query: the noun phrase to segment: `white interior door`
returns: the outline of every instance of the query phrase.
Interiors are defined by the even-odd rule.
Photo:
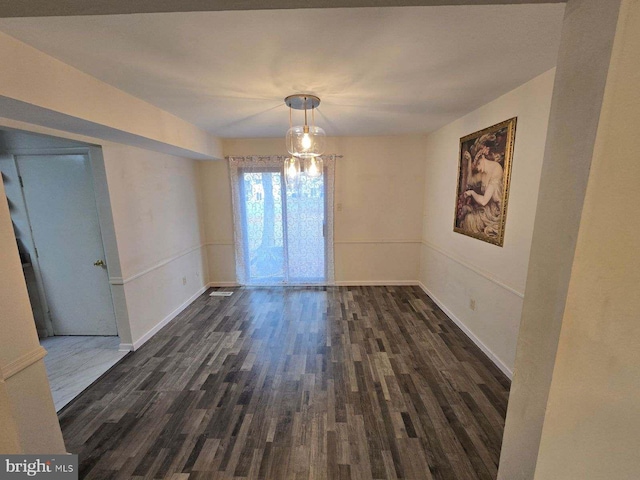
[[[22,180],[24,196],[48,305],[55,335],[117,335],[116,324],[106,266],[95,266],[94,262],[105,259],[98,218],[89,156],[80,154],[50,155],[17,155],[16,160]]]

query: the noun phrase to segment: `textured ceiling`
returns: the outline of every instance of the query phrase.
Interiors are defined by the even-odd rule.
[[[331,135],[373,135],[429,132],[471,111],[554,66],[558,49],[564,4],[539,5],[410,7],[242,11],[0,19],[0,30],[106,82],[173,113],[221,137],[281,136],[288,126],[288,111],[282,99],[293,92],[310,92],[323,99],[315,119]]]

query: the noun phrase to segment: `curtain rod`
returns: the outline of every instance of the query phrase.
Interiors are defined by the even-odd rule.
[[[230,155],[223,157],[227,160],[232,159],[244,160],[249,159],[282,159],[290,158],[292,155]],[[326,155],[321,155],[320,158],[326,158],[324,157],[335,158],[343,158],[343,155],[331,154]]]

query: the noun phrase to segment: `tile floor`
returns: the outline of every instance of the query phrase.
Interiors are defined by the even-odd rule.
[[[48,352],[44,359],[52,392],[54,403],[57,411],[59,411],[98,378],[127,354],[118,350],[120,339],[116,336],[55,336],[43,339],[39,342]]]

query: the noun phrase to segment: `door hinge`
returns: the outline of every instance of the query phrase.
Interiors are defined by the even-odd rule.
[[[19,181],[21,188],[24,188],[24,184],[22,176],[18,175]]]
[[[35,252],[36,258],[39,258],[39,255],[37,247],[34,246],[34,250]]]

